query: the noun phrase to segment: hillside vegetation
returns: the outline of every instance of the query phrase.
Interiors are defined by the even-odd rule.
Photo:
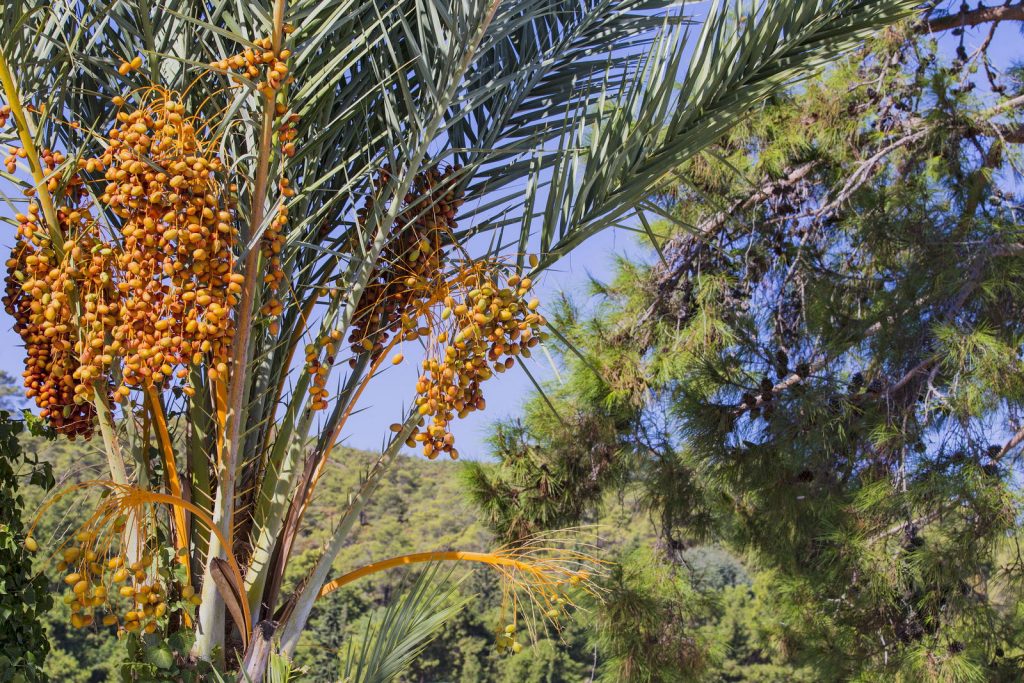
[[[758,613],[757,583],[751,585],[742,567],[724,551],[714,548],[692,549],[682,555],[692,581],[668,575],[650,559],[658,551],[652,526],[628,495],[608,500],[594,524],[607,558],[629,553],[630,585],[646,590],[645,600],[676,600],[690,611],[687,623],[665,624],[701,645],[700,651],[715,658],[709,680],[736,681],[799,680],[800,672],[773,662],[770,655],[755,646],[760,622],[768,617]],[[474,597],[400,680],[408,681],[583,682],[599,675],[606,656],[588,628],[597,611],[580,607],[560,632],[537,633],[535,641],[523,636],[525,646],[519,654],[499,654],[494,645],[497,632],[503,630],[499,581],[485,568],[472,572],[461,567],[447,579],[458,584],[456,595]],[[486,550],[495,544],[464,494],[459,464],[403,457],[395,464],[362,515],[358,530],[335,564],[337,575],[371,561],[422,549]],[[398,596],[416,571],[400,569],[368,577],[321,600],[297,653],[297,663],[305,669],[304,681],[340,681],[339,664],[349,645],[361,643],[370,615]],[[74,632],[67,625],[67,606],[57,599],[45,624],[53,648],[46,665],[50,679],[78,683],[122,680],[119,665],[126,651],[101,628]],[[334,522],[334,512],[374,457],[371,453],[347,450],[337,456],[309,513],[311,531],[297,540],[301,560],[293,564],[287,581],[296,582],[311,565]],[[57,487],[103,475],[103,456],[93,445],[26,437],[26,450],[36,453],[60,474]],[[80,518],[83,500],[69,496],[45,510],[35,534],[43,547],[56,547],[55,539],[68,533]],[[42,557],[37,564],[57,590],[60,577]],[[32,515],[42,501],[34,488],[26,492],[26,508]],[[650,567],[650,575],[644,577],[642,567]]]

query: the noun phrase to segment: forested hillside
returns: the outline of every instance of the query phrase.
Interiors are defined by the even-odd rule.
[[[669,638],[672,633],[692,640],[693,652],[705,659],[711,680],[734,681],[815,680],[810,671],[791,668],[773,659],[759,639],[771,615],[762,611],[760,592],[771,587],[762,580],[752,586],[743,568],[734,558],[718,548],[696,548],[683,553],[689,579],[660,567],[653,558],[660,552],[653,528],[630,494],[609,498],[599,517],[589,519],[609,557],[632,553],[628,581],[639,600],[668,603],[685,612],[685,621],[652,625],[651,638]],[[461,567],[451,575],[459,596],[474,597],[401,679],[407,681],[584,682],[601,673],[608,654],[588,631],[597,612],[583,606],[564,622],[562,632],[539,633],[535,642],[523,633],[521,652],[500,654],[494,646],[498,632],[504,632],[498,579],[486,567],[470,572]],[[494,546],[492,535],[477,522],[477,514],[465,496],[460,463],[429,462],[416,457],[401,457],[361,517],[358,531],[334,565],[338,575],[373,558],[391,557],[417,549],[485,550]],[[313,616],[313,628],[303,637],[296,660],[307,671],[304,681],[340,681],[339,662],[347,647],[365,634],[368,617],[402,592],[417,569],[395,569],[362,580],[323,599]],[[46,622],[53,648],[46,667],[52,679],[77,683],[121,680],[118,665],[126,652],[100,628],[77,631],[68,627],[68,607],[58,599]],[[369,452],[343,451],[330,470],[310,515],[315,521],[311,532],[298,540],[302,560],[294,563],[288,580],[295,581],[307,570],[335,520],[332,511],[343,501],[373,457]],[[63,474],[58,486],[103,475],[102,454],[89,444],[26,437],[26,447]],[[83,505],[68,498],[48,509],[35,532],[43,547],[54,547],[50,534],[63,534],[78,521]],[[60,577],[44,559],[37,563],[57,591]],[[28,511],[37,509],[41,497],[33,490],[26,492]]]

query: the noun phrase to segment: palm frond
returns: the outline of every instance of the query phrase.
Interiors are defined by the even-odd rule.
[[[631,211],[682,161],[693,157],[768,98],[812,74],[883,27],[909,15],[919,3],[906,0],[861,0],[798,2],[755,0],[738,4],[715,2],[709,11],[699,38],[692,46],[683,27],[666,27],[630,83],[616,89],[611,82],[601,103],[610,112],[589,126],[577,126],[561,148],[565,154],[555,159],[552,170],[541,167],[533,173],[533,186],[544,188],[550,198],[544,210],[522,217],[522,232],[537,232],[542,252],[541,268],[548,267],[584,240],[615,223]],[[693,51],[688,65],[683,72],[684,54]],[[678,88],[675,82],[676,74],[683,74]]]
[[[471,598],[457,598],[457,585],[448,581],[450,574],[441,575],[436,566],[432,566],[419,573],[408,589],[400,598],[370,617],[360,644],[351,640],[344,656],[341,672],[344,683],[386,683],[393,680],[413,662],[446,623],[456,616]]]

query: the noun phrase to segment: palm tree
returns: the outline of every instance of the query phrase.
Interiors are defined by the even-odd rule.
[[[25,343],[27,389],[56,433],[89,437],[97,426],[110,469],[110,479],[78,488],[105,490],[79,534],[62,549],[76,625],[85,626],[105,608],[104,624],[130,631],[196,629],[195,657],[224,659],[261,677],[270,632],[288,656],[330,577],[331,566],[367,496],[405,443],[432,457],[457,454],[448,423],[484,406],[483,389],[549,333],[530,291],[532,280],[589,236],[640,215],[635,207],[666,176],[765,100],[914,9],[911,0],[754,0],[687,7],[665,0],[393,0],[232,0],[41,2],[4,2],[0,57],[4,121],[14,147],[4,177],[18,189],[6,197],[18,235],[8,268],[7,306]],[[413,348],[425,367],[375,464],[342,507],[341,519],[312,572],[290,593],[281,582],[308,503],[362,392],[386,363],[399,363]],[[586,555],[541,543],[487,554],[433,553],[381,561],[348,576],[416,561],[464,560],[492,565],[542,603],[560,581],[587,582]]]

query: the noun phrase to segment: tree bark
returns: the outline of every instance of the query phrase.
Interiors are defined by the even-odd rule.
[[[272,648],[272,640],[277,627],[276,622],[265,620],[256,624],[242,663],[236,683],[262,683],[266,672]]]

